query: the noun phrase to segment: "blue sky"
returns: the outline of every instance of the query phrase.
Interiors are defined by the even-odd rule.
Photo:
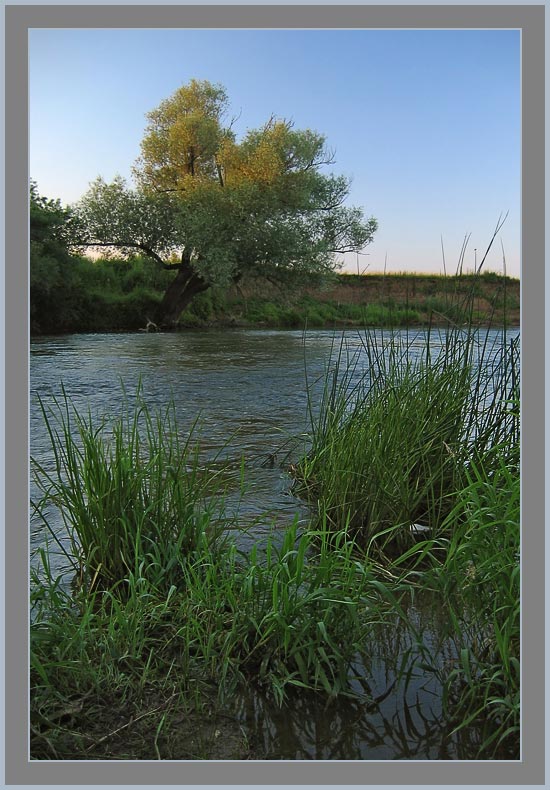
[[[193,77],[222,84],[227,90],[238,136],[263,124],[272,114],[293,120],[296,128],[310,128],[324,134],[336,160],[331,169],[353,178],[349,202],[377,218],[380,228],[364,255],[347,260],[350,270],[387,271],[442,271],[442,241],[448,271],[455,270],[464,237],[470,233],[465,264],[468,269],[481,259],[500,214],[510,212],[486,267],[501,271],[504,250],[508,274],[520,276],[520,32],[507,30],[113,30],[44,30],[29,32],[30,92],[30,174],[43,194],[69,204],[79,198],[98,174],[109,180],[117,173],[130,179],[146,123],[145,114]]]

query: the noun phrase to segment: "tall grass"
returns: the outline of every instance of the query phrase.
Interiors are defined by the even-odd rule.
[[[187,655],[175,656],[172,646],[174,605],[181,596],[173,587],[163,595],[145,579],[130,575],[122,597],[120,585],[113,591],[97,589],[71,591],[52,573],[47,552],[41,552],[42,567],[33,571],[31,597],[30,658],[30,747],[32,759],[87,759],[96,758],[156,759],[153,742],[167,712],[170,717],[165,729],[173,728],[172,720],[181,718],[182,711],[195,728],[196,717],[205,718],[207,705],[210,710],[213,696],[207,680],[193,673]],[[185,752],[174,755],[179,758],[188,756]]]
[[[278,705],[284,704],[289,688],[317,691],[330,696],[353,694],[350,674],[353,660],[373,622],[379,619],[386,605],[380,598],[376,581],[371,570],[356,561],[356,546],[342,533],[336,539],[326,531],[319,532],[315,545],[311,534],[298,535],[296,523],[287,529],[279,547],[271,539],[262,553],[255,547],[245,556],[234,547],[216,563],[203,558],[188,566],[189,585],[193,598],[193,613],[187,612],[178,635],[225,686],[229,687],[231,678],[267,688]]]
[[[104,756],[112,736],[150,714],[150,729],[135,737],[133,725],[127,734],[125,757],[149,757],[154,734],[160,727],[169,743],[181,727],[181,711],[186,711],[184,718],[202,716],[203,725],[214,709],[221,711],[238,687],[263,689],[277,707],[287,704],[292,690],[319,694],[326,697],[369,695],[353,687],[355,659],[369,632],[399,596],[396,590],[389,601],[369,567],[356,561],[356,548],[346,535],[299,535],[295,523],[284,532],[282,543],[273,537],[262,552],[257,548],[245,555],[232,544],[222,553],[205,541],[182,562],[180,584],[167,589],[146,575],[128,574],[125,586],[81,588],[72,594],[50,572],[47,554],[42,552],[45,572],[34,574],[31,598],[31,747],[34,759]],[[190,756],[180,744],[175,758]],[[213,749],[212,743],[203,745],[208,755]],[[142,562],[139,573],[148,570]]]
[[[157,414],[151,413],[138,388],[134,406],[124,399],[119,417],[95,420],[91,413],[81,414],[70,404],[67,394],[48,407],[41,399],[40,406],[49,437],[53,463],[48,467],[32,459],[34,478],[42,499],[33,503],[34,509],[72,564],[79,584],[91,589],[127,585],[129,576],[144,577],[164,591],[181,584],[186,559],[204,544],[218,540],[221,534],[219,517],[213,518],[222,508],[213,495],[221,493],[220,469],[201,467],[198,455],[198,444],[193,442],[193,432],[183,439],[178,433],[173,403]],[[69,542],[68,553],[47,515],[53,506],[60,514]]]
[[[367,369],[359,368],[359,357],[348,359],[342,346],[326,380],[318,411],[311,403],[312,448],[296,467],[298,486],[337,529],[345,523],[365,549],[376,544],[388,548],[391,543],[399,552],[407,547],[413,538],[410,526],[421,523],[437,534],[455,503],[455,494],[466,486],[469,464],[482,457],[486,467],[491,459],[490,451],[519,430],[517,411],[509,403],[519,378],[517,345],[503,346],[488,343],[484,334],[463,333],[440,338],[440,349],[434,352],[435,333],[431,332],[419,354],[416,339],[393,333],[387,335],[370,331],[364,334],[364,349],[368,362]]]
[[[359,353],[350,352],[343,341],[333,354],[318,407],[310,395],[311,447],[294,469],[297,487],[315,504],[317,514],[337,531],[345,528],[366,556],[382,560],[395,579],[432,591],[448,614],[448,633],[456,644],[456,663],[440,678],[444,689],[444,709],[458,734],[475,725],[480,739],[473,747],[478,758],[518,757],[520,718],[520,542],[520,390],[519,339],[474,328],[473,309],[476,280],[469,278],[467,294],[458,287],[459,309],[470,317],[466,326],[456,326],[450,317],[444,334],[430,327],[425,336],[401,332],[365,331]],[[430,648],[419,643],[418,652],[427,668],[431,665]]]
[[[498,457],[498,464],[491,463],[491,473],[480,463],[473,464],[468,473],[468,484],[458,497],[456,505],[449,517],[455,525],[453,536],[446,548],[446,562],[434,572],[435,588],[446,596],[463,645],[460,654],[460,662],[446,680],[446,701],[456,723],[456,730],[462,730],[474,721],[482,726],[481,753],[488,755],[510,752],[517,758],[520,727],[520,481],[519,458],[512,458],[507,448],[493,451]],[[456,588],[449,590],[449,579],[456,579]]]
[[[358,693],[352,690],[353,662],[373,622],[378,621],[389,605],[369,567],[356,561],[357,548],[344,529],[338,536],[321,524],[316,534],[298,534],[297,521],[271,537],[264,548],[243,553],[221,533],[222,522],[219,471],[202,465],[191,434],[182,440],[176,429],[173,403],[164,412],[151,413],[138,390],[134,406],[123,403],[122,416],[109,419],[79,412],[64,393],[63,400],[40,405],[51,443],[52,468],[33,460],[35,479],[42,496],[34,505],[53,541],[65,552],[77,579],[71,591],[53,572],[47,547],[40,549],[31,578],[31,705],[32,747],[36,756],[59,757],[105,753],[107,733],[99,733],[92,717],[102,711],[104,726],[120,731],[105,708],[113,702],[119,722],[125,699],[137,718],[145,717],[149,699],[159,728],[169,730],[167,700],[198,714],[207,705],[221,705],[238,683],[265,687],[278,706],[285,704],[290,688],[333,696]],[[52,506],[60,511],[69,543],[47,518]]]

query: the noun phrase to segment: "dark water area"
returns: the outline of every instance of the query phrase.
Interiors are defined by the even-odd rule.
[[[45,468],[52,465],[51,448],[38,403],[38,395],[47,406],[62,395],[62,386],[75,408],[100,416],[121,414],[122,384],[131,402],[141,381],[145,401],[152,410],[163,409],[173,398],[179,427],[185,435],[199,419],[201,448],[206,459],[218,457],[230,462],[237,471],[244,462],[246,488],[226,504],[237,511],[240,525],[251,528],[235,535],[243,549],[297,520],[306,523],[309,508],[292,493],[292,481],[285,469],[306,450],[309,427],[308,398],[314,412],[319,407],[324,378],[345,333],[345,354],[358,362],[358,376],[365,362],[361,332],[237,330],[205,330],[171,334],[89,334],[38,338],[30,343],[30,452]],[[325,698],[298,693],[284,709],[278,709],[265,695],[250,688],[232,700],[234,712],[248,733],[254,733],[254,750],[260,759],[385,759],[466,759],[471,745],[458,741],[441,715],[441,686],[436,674],[414,669],[408,677],[406,687],[396,681],[399,669],[416,651],[411,635],[387,627],[375,635],[358,660],[357,675],[370,678],[368,688],[358,679],[365,701],[343,699],[326,704]],[[432,661],[443,675],[456,659],[456,650],[451,641],[443,639],[445,614],[435,600],[419,596],[407,613],[417,621],[423,644],[432,646]],[[425,345],[425,331],[391,334],[392,338],[421,353]],[[45,527],[31,516],[30,531],[30,554],[45,544]],[[63,524],[54,512],[49,515],[63,543]],[[500,330],[490,332],[490,344],[500,342]],[[62,556],[52,564],[54,573],[63,570]],[[444,339],[433,337],[434,351]],[[387,342],[391,335],[380,333],[381,342]],[[508,331],[505,342],[518,334]],[[31,499],[37,494],[31,481]]]

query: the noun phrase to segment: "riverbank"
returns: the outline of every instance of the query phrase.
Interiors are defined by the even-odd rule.
[[[226,289],[214,288],[196,297],[180,317],[179,328],[237,327],[242,328],[284,328],[407,327],[461,325],[472,322],[479,326],[520,326],[520,281],[489,272],[476,275],[440,276],[413,274],[336,274],[317,285],[294,283],[282,288],[263,280],[244,280],[238,285]],[[50,280],[40,278],[38,270],[31,270],[30,328],[33,336],[82,332],[143,331],[152,317],[173,274],[156,269],[143,259],[91,261],[85,258],[74,258],[65,276]]]

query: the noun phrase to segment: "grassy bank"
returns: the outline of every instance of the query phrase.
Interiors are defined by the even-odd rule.
[[[491,273],[445,277],[413,274],[367,275],[336,275],[315,286],[298,283],[284,289],[263,281],[242,281],[238,288],[212,289],[196,297],[180,317],[180,326],[197,328],[224,326],[285,328],[367,326],[385,327],[456,323],[463,324],[473,318],[477,323],[518,325],[520,301],[519,281]],[[35,251],[31,256],[30,309],[31,332],[36,335],[75,332],[134,331],[145,328],[148,317],[152,317],[174,273],[156,268],[143,258],[94,260],[66,256],[60,260],[46,257]]]
[[[293,288],[291,293],[285,292],[268,283],[245,283],[238,289],[231,290],[220,305],[215,294],[202,295],[196,304],[182,315],[181,322],[187,325],[213,322],[299,328],[306,324],[310,327],[394,327],[438,325],[445,326],[450,322],[460,325],[474,323],[481,325],[519,325],[520,292],[519,281],[491,273],[473,275],[439,276],[401,273],[395,274],[336,275],[321,286]]]

